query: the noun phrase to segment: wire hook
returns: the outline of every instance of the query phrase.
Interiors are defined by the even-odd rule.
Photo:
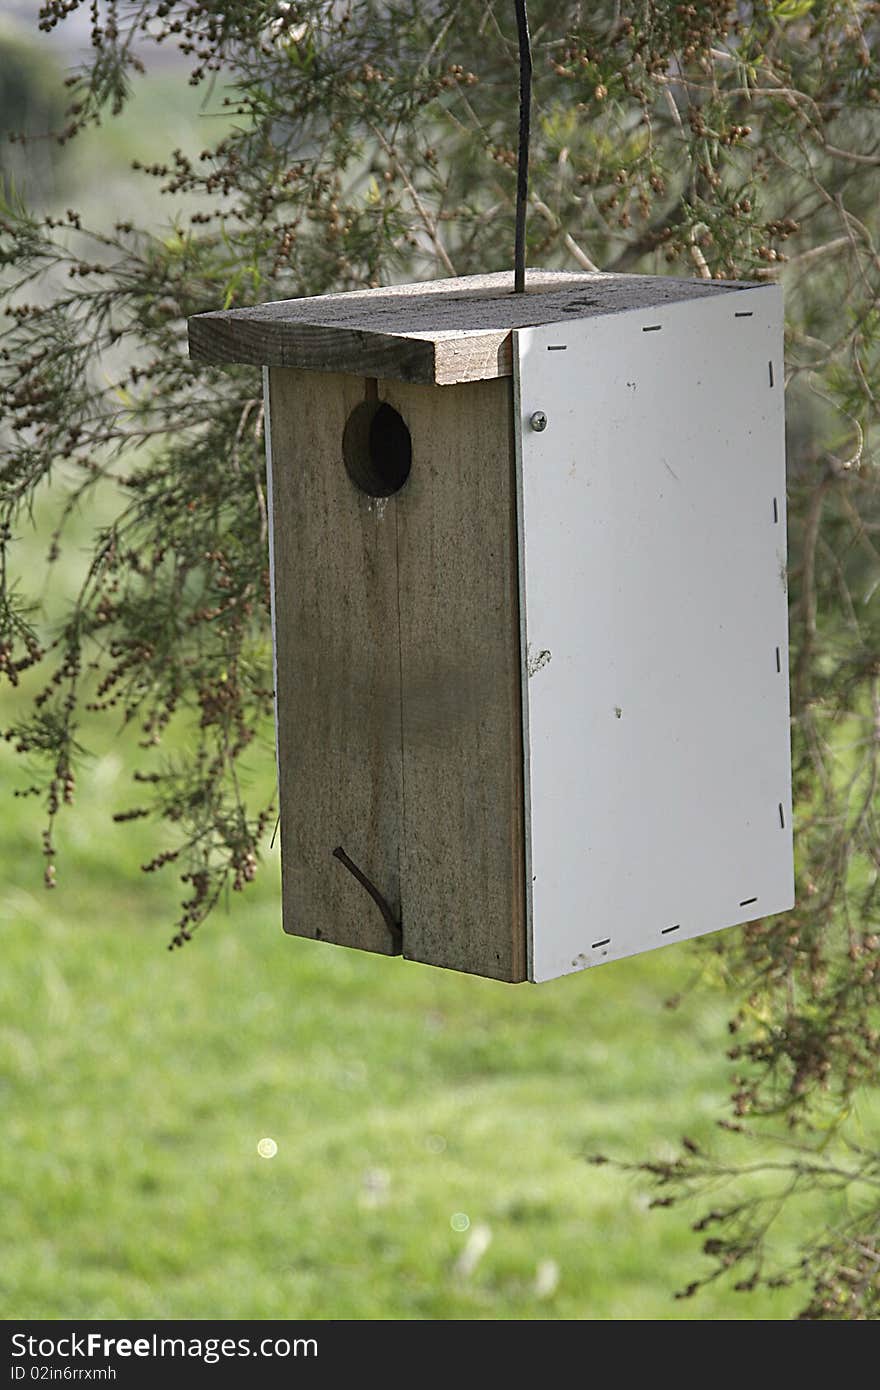
[[[525,289],[526,218],[528,202],[528,183],[530,132],[532,67],[531,45],[526,0],[515,0],[519,50],[520,74],[519,99],[519,136],[517,176],[515,246],[514,257],[514,293],[523,293]]]
[[[386,899],[366,875],[349,857],[341,846],[337,846],[332,853],[364,888],[379,908],[391,936],[395,952],[400,955],[403,949],[402,932],[402,924],[395,916]]]

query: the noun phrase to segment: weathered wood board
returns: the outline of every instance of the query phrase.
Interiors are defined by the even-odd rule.
[[[716,296],[743,288],[741,283],[578,272],[529,271],[526,294],[514,295],[510,274],[498,273],[284,301],[249,308],[200,314],[189,319],[190,353],[194,360],[303,368],[439,386],[512,375],[511,332],[521,327],[618,313],[649,305]]]
[[[515,520],[516,495],[511,381],[492,380],[442,389],[387,383],[384,395],[410,425],[413,442],[413,473],[396,500],[401,669],[403,776],[403,896],[404,954],[411,958],[508,980],[525,979],[525,932],[519,610]]]
[[[270,368],[267,395],[271,440],[272,516],[284,925],[286,931],[389,954],[395,948],[379,911],[365,890],[331,853],[338,845],[367,874],[402,922],[404,956],[507,980],[525,978],[522,763],[511,381],[494,380],[437,390],[346,376]],[[403,491],[386,498],[370,498],[353,484],[342,461],[345,420],[372,388],[401,414],[410,430],[415,468]]]
[[[396,541],[393,497],[380,515],[377,502],[355,489],[342,464],[341,443],[346,418],[364,396],[362,379],[292,372],[268,373],[268,418],[270,423],[277,721],[284,924],[300,934],[389,954],[396,951],[381,916],[358,883],[331,854],[339,844],[380,888],[394,911],[400,908],[399,843],[402,803]]]

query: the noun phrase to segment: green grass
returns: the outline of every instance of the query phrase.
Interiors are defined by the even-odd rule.
[[[726,1019],[732,1002],[711,988],[688,989],[704,956],[688,942],[538,987],[513,987],[286,937],[281,933],[276,852],[268,849],[258,883],[219,912],[182,952],[167,952],[179,883],[138,869],[165,843],[160,828],[145,820],[116,826],[110,816],[138,799],[129,774],[147,758],[110,726],[92,729],[77,801],[57,827],[59,888],[43,890],[39,804],[11,796],[28,779],[8,744],[0,742],[0,861],[3,865],[0,1090],[5,1135],[0,1158],[0,1312],[7,1317],[572,1319],[785,1318],[802,1302],[797,1291],[740,1295],[716,1284],[695,1300],[676,1301],[672,1294],[706,1267],[684,1211],[651,1210],[640,1180],[585,1161],[595,1151],[635,1160],[666,1154],[683,1134],[711,1142],[729,1090]],[[61,612],[88,555],[89,527],[106,520],[113,500],[106,486],[79,517],[45,594],[51,610]],[[44,502],[18,541],[19,566],[33,576],[42,572],[52,508]],[[261,794],[274,771],[268,745],[250,769]],[[7,725],[18,701],[0,698],[0,728]],[[264,1137],[278,1145],[271,1159],[257,1152]]]
[[[673,1302],[671,1292],[701,1266],[696,1241],[677,1212],[651,1212],[635,1181],[585,1164],[585,1153],[656,1154],[683,1132],[709,1136],[725,1093],[723,1005],[709,996],[691,996],[674,1012],[662,1003],[694,970],[686,945],[536,988],[510,987],[288,938],[280,932],[275,872],[179,954],[164,950],[172,904],[155,879],[138,875],[137,831],[105,828],[107,810],[126,799],[122,760],[110,752],[94,763],[63,838],[62,887],[48,895],[39,885],[39,854],[17,809],[4,797],[0,824],[5,872],[1,1043],[5,1140],[0,1185],[5,1250],[0,1285],[6,1317],[639,1318],[786,1316],[792,1301],[711,1292],[696,1302]],[[492,1241],[469,1277],[455,1268],[476,1227],[487,1227]],[[558,1268],[558,1286],[543,1297],[535,1291],[538,1266]],[[267,1136],[278,1145],[274,1158],[261,1158],[256,1145]],[[470,1231],[452,1229],[458,1213],[467,1214]]]

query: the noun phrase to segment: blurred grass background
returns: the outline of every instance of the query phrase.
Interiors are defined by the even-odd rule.
[[[725,999],[710,990],[686,990],[705,957],[687,943],[537,988],[506,986],[282,936],[276,851],[268,851],[258,882],[178,953],[165,950],[176,908],[176,882],[138,869],[162,845],[150,824],[113,825],[111,814],[131,804],[135,740],[109,727],[94,730],[76,804],[58,826],[59,889],[42,887],[41,807],[12,795],[28,779],[8,744],[0,744],[0,852],[3,867],[0,1068],[4,1137],[0,1167],[0,1298],[5,1318],[350,1318],[635,1319],[788,1317],[798,1295],[736,1294],[714,1285],[696,1301],[675,1301],[672,1293],[700,1271],[699,1241],[679,1212],[651,1211],[637,1181],[584,1161],[596,1150],[637,1158],[665,1152],[683,1133],[709,1140],[728,1093]],[[174,144],[196,152],[206,141],[199,99],[178,69],[145,81],[126,115],[70,145],[60,176],[61,199],[95,218],[171,218],[150,181],[129,171],[130,159],[161,159]],[[49,589],[50,607],[63,608],[82,569],[107,496],[75,521]],[[51,496],[21,535],[18,558],[31,586],[45,567]],[[254,757],[254,778],[264,787],[273,772],[270,746]],[[15,720],[19,702],[6,691],[0,703],[0,728]],[[264,1138],[277,1147],[269,1159],[257,1152]]]
[[[683,1134],[710,1139],[726,1091],[724,1000],[708,992],[689,994],[674,1012],[663,1001],[688,983],[696,961],[687,944],[536,988],[507,986],[285,937],[280,931],[276,856],[271,853],[257,884],[178,953],[165,950],[175,906],[174,884],[138,871],[155,843],[149,829],[108,823],[129,796],[126,746],[105,736],[59,835],[59,889],[42,889],[38,807],[9,796],[18,776],[4,744],[0,817],[4,873],[0,1051],[5,1139],[0,1178],[4,1233],[0,1291],[5,1317],[642,1318],[786,1316],[793,1301],[711,1290],[696,1302],[672,1300],[701,1264],[696,1239],[678,1212],[651,1211],[637,1181],[584,1162],[595,1150],[635,1156],[663,1153]],[[266,1137],[278,1147],[271,1159],[257,1152]]]

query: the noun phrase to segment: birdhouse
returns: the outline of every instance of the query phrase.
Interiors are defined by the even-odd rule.
[[[504,273],[293,300],[190,319],[190,354],[199,361],[263,366],[268,459],[284,929],[290,933],[509,981],[540,981],[787,909],[793,904],[787,633],[782,304],[777,286],[657,277],[532,271],[521,294]]]

